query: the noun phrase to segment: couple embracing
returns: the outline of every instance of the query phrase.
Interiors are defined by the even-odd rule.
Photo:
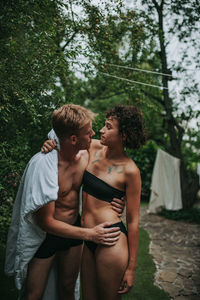
[[[43,147],[43,153],[36,154],[29,162],[24,172],[15,202],[13,210],[12,222],[9,230],[6,254],[5,272],[14,276],[18,290],[23,288],[23,299],[30,300],[37,300],[42,299],[50,270],[53,262],[56,258],[57,264],[57,281],[59,300],[74,300],[74,290],[77,277],[81,265],[81,284],[83,300],[116,300],[121,299],[121,295],[128,292],[133,285],[137,258],[139,213],[141,186],[140,172],[136,165],[126,154],[125,147],[137,149],[145,143],[145,137],[143,119],[140,111],[137,107],[119,105],[107,112],[105,126],[100,130],[101,140],[92,139],[94,132],[91,127],[94,115],[91,111],[79,105],[67,104],[54,111],[52,118],[52,126],[60,145],[52,140],[45,143]],[[123,204],[121,200],[125,199],[126,205],[126,228],[120,218]],[[82,212],[80,218],[79,211],[79,196],[81,184],[83,186],[82,193]]]

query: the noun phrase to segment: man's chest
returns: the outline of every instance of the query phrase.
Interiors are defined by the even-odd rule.
[[[58,168],[58,178],[59,192],[60,196],[64,196],[70,192],[74,190],[75,191],[79,191],[82,182],[82,178],[84,169],[80,166],[79,167],[79,168],[70,167],[68,168]]]

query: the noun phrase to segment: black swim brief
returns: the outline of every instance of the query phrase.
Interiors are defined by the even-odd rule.
[[[45,239],[35,254],[34,257],[39,258],[48,258],[55,254],[58,251],[65,251],[72,247],[80,245],[84,242],[83,241],[78,239],[65,238],[54,235],[47,233]],[[80,215],[79,215],[76,221],[73,225],[76,226],[80,227],[81,225],[80,218],[81,220]]]
[[[106,228],[119,227],[121,232],[122,232],[127,236],[128,236],[126,228],[122,221],[121,222],[115,223],[111,225],[106,227]],[[85,241],[85,245],[90,249],[90,251],[94,254],[98,245],[98,244],[95,243],[90,241]]]

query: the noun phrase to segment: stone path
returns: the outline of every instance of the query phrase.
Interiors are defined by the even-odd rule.
[[[140,226],[144,228],[148,233],[151,239],[150,246],[150,253],[153,257],[156,267],[155,284],[165,291],[170,295],[170,299],[177,300],[200,300],[200,225],[166,219],[160,216],[147,213],[147,207],[141,207],[140,218]]]

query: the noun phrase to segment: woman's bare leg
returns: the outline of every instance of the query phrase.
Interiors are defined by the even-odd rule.
[[[81,281],[82,295],[82,299],[85,300],[98,300],[97,285],[96,271],[95,260],[95,256],[91,251],[85,244],[84,246],[82,258],[81,269]]]
[[[128,251],[127,238],[125,234],[122,232],[120,238],[116,245],[110,247],[106,247],[98,246],[96,253],[96,267],[97,273],[98,289],[99,299],[108,300],[120,300],[121,296],[117,293],[120,287],[120,284],[127,266],[128,262]]]

